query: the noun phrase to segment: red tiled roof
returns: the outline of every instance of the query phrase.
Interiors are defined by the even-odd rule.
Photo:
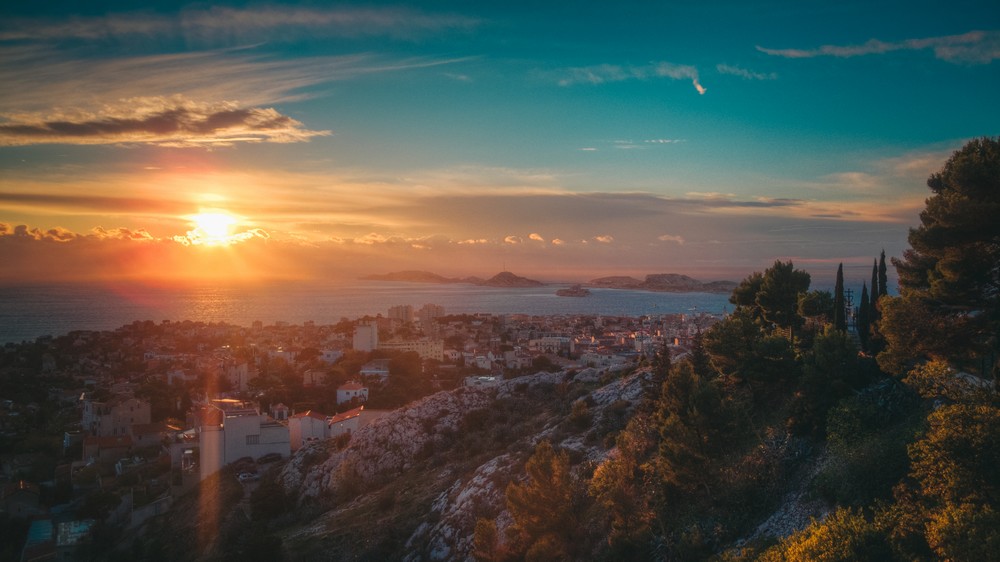
[[[307,410],[307,411],[295,414],[289,417],[292,418],[302,418],[309,417],[325,421],[328,417],[323,414],[312,410]]]
[[[363,405],[348,411],[342,413],[335,416],[330,420],[329,425],[333,425],[333,424],[348,420],[361,415],[364,406]]]

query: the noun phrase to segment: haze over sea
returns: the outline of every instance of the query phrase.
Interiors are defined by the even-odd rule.
[[[125,283],[109,284],[57,284],[11,285],[0,287],[0,343],[31,341],[43,335],[57,336],[75,330],[111,330],[134,321],[183,321],[220,322],[248,326],[258,319],[268,325],[280,320],[295,324],[311,320],[319,324],[333,324],[346,317],[352,319],[367,315],[386,315],[389,307],[408,304],[418,308],[429,303],[443,306],[447,314],[471,313],[553,315],[584,314],[634,316],[702,312],[717,314],[726,312],[729,294],[687,293],[660,293],[628,290],[592,289],[589,297],[557,297],[554,291],[567,285],[549,285],[533,288],[493,288],[461,284],[446,285],[359,281],[345,284],[319,284],[285,283],[278,285],[231,286],[207,285],[164,287]]]

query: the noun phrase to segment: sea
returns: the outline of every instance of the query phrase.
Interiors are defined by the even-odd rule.
[[[390,306],[435,304],[444,307],[446,314],[488,313],[493,314],[637,316],[679,313],[723,314],[729,310],[728,294],[694,293],[665,293],[610,289],[592,289],[588,297],[559,297],[554,292],[569,285],[553,284],[531,288],[496,288],[462,284],[433,284],[363,281],[328,283],[285,283],[265,285],[215,285],[159,286],[131,283],[97,284],[41,284],[0,286],[0,344],[32,341],[46,335],[57,336],[76,330],[112,330],[135,321],[180,321],[223,322],[244,327],[261,320],[266,326],[280,321],[296,324],[312,321],[320,325],[367,316],[386,315]]]

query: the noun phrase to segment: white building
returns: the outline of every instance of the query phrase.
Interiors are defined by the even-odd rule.
[[[289,428],[291,447],[291,451],[295,451],[307,444],[314,441],[323,440],[329,437],[328,425],[329,423],[329,418],[323,414],[312,410],[300,413],[289,416]]]
[[[237,400],[227,399],[212,400],[199,429],[200,475],[202,479],[216,472],[224,466],[244,457],[257,459],[266,454],[276,453],[286,457],[290,455],[290,443],[289,428],[258,412],[257,409]]]
[[[415,352],[419,354],[422,359],[432,359],[440,361],[444,360],[444,354],[443,341],[426,338],[416,340],[383,342],[378,344],[378,349],[387,351],[406,352]]]
[[[378,338],[378,329],[376,324],[360,324],[355,327],[353,338],[353,349],[357,351],[369,352],[377,349],[379,345]]]
[[[337,405],[348,402],[356,398],[362,402],[367,401],[369,392],[367,387],[364,386],[357,382],[351,381],[337,388]]]

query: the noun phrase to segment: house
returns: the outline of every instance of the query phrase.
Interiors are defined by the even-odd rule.
[[[313,410],[308,411],[292,415],[288,419],[291,447],[291,451],[295,451],[307,444],[314,441],[323,440],[329,437],[328,427],[329,417]]]
[[[329,421],[328,426],[328,433],[329,437],[335,437],[345,434],[349,435],[358,430],[361,424],[364,405],[345,412],[332,417]]]
[[[390,375],[390,359],[375,359],[362,366],[360,370],[360,376],[366,380],[377,380],[381,383],[386,383]]]
[[[337,405],[356,399],[360,402],[365,402],[368,398],[368,388],[363,386],[357,382],[352,381],[344,384],[337,388]]]
[[[321,386],[325,384],[326,378],[326,372],[316,369],[307,369],[303,375],[303,386],[308,388]]]
[[[149,424],[151,420],[150,403],[133,397],[120,396],[106,402],[90,399],[85,397],[83,401],[82,427],[85,432],[92,436],[131,436],[133,424]]]
[[[82,459],[85,461],[93,461],[99,464],[108,466],[112,465],[118,460],[125,457],[131,456],[134,445],[131,436],[126,435],[122,436],[92,436],[84,438]]]
[[[281,403],[276,405],[271,407],[271,415],[274,419],[279,421],[283,421],[288,419],[289,411],[289,407]]]
[[[259,458],[267,454],[276,453],[286,458],[290,453],[290,436],[288,427],[259,412],[255,406],[235,399],[215,399],[204,409],[199,429],[200,477],[204,479],[226,465],[244,457]]]

